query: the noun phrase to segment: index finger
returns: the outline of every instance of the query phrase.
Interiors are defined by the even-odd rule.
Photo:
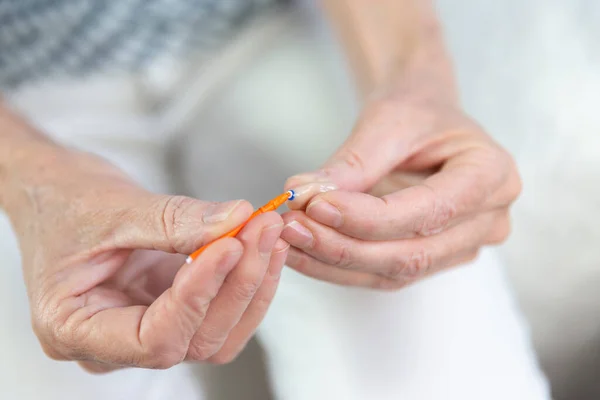
[[[504,161],[499,162],[483,151],[474,151],[458,157],[445,165],[442,169],[419,184],[379,198],[363,193],[339,192],[329,192],[316,196],[307,206],[306,213],[311,219],[333,228],[346,235],[363,240],[394,240],[435,234],[477,213],[499,207],[507,202],[513,196],[512,189],[507,193],[503,188],[508,181],[514,181],[515,177],[510,166],[503,165]]]

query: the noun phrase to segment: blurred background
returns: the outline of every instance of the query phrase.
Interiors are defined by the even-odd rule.
[[[514,208],[514,232],[508,243],[499,249],[530,327],[542,365],[551,382],[556,400],[594,400],[600,398],[600,191],[596,187],[600,173],[600,44],[600,3],[596,0],[437,0],[439,12],[446,29],[448,43],[454,57],[466,110],[516,156],[525,184],[522,197]],[[177,65],[165,64],[149,75],[145,87],[158,93],[172,87],[177,89],[166,95],[174,101],[147,105],[162,111],[146,125],[122,125],[111,151],[122,164],[151,163],[142,159],[134,132],[164,131],[160,124],[178,128],[168,157],[172,175],[177,177],[172,189],[215,201],[243,197],[258,205],[280,191],[285,179],[295,173],[312,169],[325,160],[350,131],[359,110],[351,77],[335,39],[320,17],[313,0],[306,0],[290,11],[268,15],[248,28],[228,49],[200,71],[180,71]],[[229,399],[265,400],[269,397],[258,344],[254,342],[234,364],[209,370],[203,378],[210,389],[209,399]],[[10,283],[20,281],[21,272],[15,268],[13,280],[0,281],[0,302],[16,301],[9,294],[18,290],[19,300],[0,320],[30,329],[25,290]],[[62,90],[51,104],[23,95],[24,103],[38,107],[41,119],[54,108],[76,108]],[[128,115],[127,105],[135,95],[108,87],[111,109],[123,108],[123,119]],[[24,343],[35,343],[32,332],[19,343],[10,343],[24,360],[37,359],[39,349]],[[103,125],[90,125],[83,114],[81,121],[67,121],[73,132],[103,131]],[[165,140],[157,135],[155,154],[160,154]],[[93,135],[79,139],[92,149],[95,144]],[[11,242],[0,244],[3,255],[17,245]],[[161,181],[168,180],[157,171],[143,171]],[[12,366],[0,374],[11,384]],[[185,82],[173,84],[173,76],[185,76]],[[1,354],[0,358],[11,361],[12,353]],[[236,385],[226,378],[236,372]],[[220,153],[229,154],[225,160],[213,156]],[[34,375],[38,366],[27,366]]]
[[[449,43],[454,54],[466,106],[517,158],[525,183],[523,195],[514,210],[514,234],[501,251],[524,310],[530,322],[535,343],[543,366],[553,385],[556,399],[599,399],[600,395],[600,254],[598,246],[600,239],[600,193],[595,186],[600,176],[600,116],[596,110],[600,99],[600,49],[597,40],[600,36],[600,3],[592,0],[559,1],[555,0],[502,1],[480,0],[442,1],[438,5],[447,29]]]
[[[592,0],[438,0],[438,7],[456,64],[465,108],[516,156],[525,182],[524,194],[514,209],[514,232],[509,242],[500,249],[530,326],[543,368],[552,382],[555,399],[600,399],[600,223],[600,191],[596,186],[600,172],[600,113],[596,110],[600,102],[600,2]],[[180,185],[195,194],[220,200],[243,196],[258,205],[280,189],[286,176],[318,166],[348,134],[358,110],[350,77],[337,44],[311,3],[285,16],[279,34],[271,35],[267,46],[230,81],[200,107],[179,142],[174,164],[195,174],[181,177]],[[247,364],[261,353],[254,345],[235,365],[223,367],[225,371],[238,368],[248,375]],[[208,156],[221,146],[233,157],[221,162]],[[247,380],[254,383],[263,378],[255,368]],[[213,181],[211,170],[232,171]],[[266,395],[257,388],[256,399]]]

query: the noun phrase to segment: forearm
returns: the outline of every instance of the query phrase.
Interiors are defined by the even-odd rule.
[[[365,97],[384,90],[409,91],[414,88],[420,91],[436,90],[435,96],[444,96],[450,101],[456,101],[458,96],[451,61],[444,44],[442,29],[431,1],[425,0],[382,0],[375,2],[368,0],[322,0],[333,24],[336,27],[356,76],[361,92]]]

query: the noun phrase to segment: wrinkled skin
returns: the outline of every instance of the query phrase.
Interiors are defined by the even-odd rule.
[[[185,360],[223,363],[231,361],[243,348],[264,316],[276,290],[289,245],[279,238],[283,223],[277,213],[264,214],[247,225],[238,237],[221,240],[212,245],[192,264],[185,264],[186,255],[245,221],[252,211],[252,206],[244,200],[217,204],[180,196],[157,195],[140,188],[120,171],[96,156],[44,145],[31,147],[28,154],[21,159],[22,166],[10,181],[13,195],[7,206],[20,243],[34,329],[46,353],[54,359],[79,361],[87,369],[94,372],[104,372],[123,367],[167,368]]]
[[[283,215],[286,223],[282,237],[292,245],[287,264],[303,274],[322,280],[344,285],[389,289],[397,289],[442,270],[473,260],[483,246],[503,242],[510,232],[509,208],[521,191],[521,181],[513,159],[452,101],[427,95],[415,96],[411,90],[401,95],[394,91],[369,101],[351,136],[320,170],[292,177],[286,183],[286,188],[301,187],[304,199],[293,203],[295,210]],[[321,193],[323,187],[338,188]]]

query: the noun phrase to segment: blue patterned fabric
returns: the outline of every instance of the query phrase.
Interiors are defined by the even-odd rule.
[[[247,19],[266,7],[286,1],[280,0],[0,0],[0,88],[13,88],[23,83],[50,77],[81,76],[98,71],[111,71],[134,70],[141,68],[157,56],[167,53],[177,56],[195,52],[209,52],[229,38]]]

